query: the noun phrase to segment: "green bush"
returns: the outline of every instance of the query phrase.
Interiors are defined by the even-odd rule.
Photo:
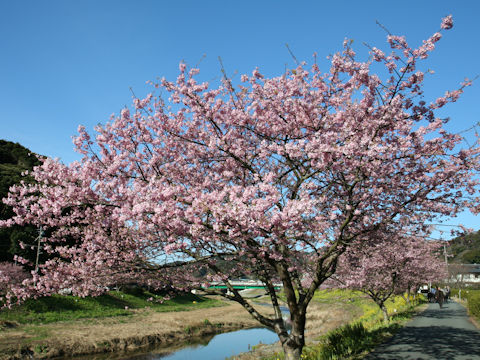
[[[468,309],[471,315],[475,316],[476,318],[480,318],[480,294],[478,293],[474,294],[473,294],[468,297]]]
[[[363,344],[367,337],[368,332],[364,327],[362,323],[357,323],[352,325],[348,324],[333,331],[328,334],[326,340],[320,359],[333,359],[339,356],[343,356],[355,354],[359,349],[363,348]]]
[[[469,290],[467,294],[466,294],[468,310],[471,315],[477,318],[480,318],[480,291],[478,290]]]
[[[462,289],[461,295],[463,299],[468,301],[468,300],[471,296],[475,296],[476,294],[480,294],[480,291],[476,290],[473,290],[469,288],[470,289]]]
[[[468,299],[469,296],[476,293],[480,293],[480,290],[477,289],[473,287],[467,287],[469,288],[465,288],[461,289],[461,298],[464,300]],[[459,295],[460,289],[456,288],[452,288],[450,294],[451,297],[459,297]]]
[[[458,297],[459,293],[459,289],[457,288],[451,288],[450,293],[450,297]]]

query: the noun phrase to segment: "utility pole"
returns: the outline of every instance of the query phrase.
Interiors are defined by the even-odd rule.
[[[445,261],[447,269],[448,272],[448,262],[447,253],[446,246],[445,244],[443,245],[444,253]]]
[[[448,255],[447,252],[446,246],[445,244],[443,245],[444,255],[445,261],[447,274],[448,278],[447,279],[447,283],[451,282],[450,281],[450,278],[448,262],[448,257],[452,257],[455,255]]]
[[[35,265],[35,273],[39,272],[38,271],[39,256],[41,252],[41,240],[43,236],[44,232],[42,227],[41,226],[38,230],[38,235],[36,239],[37,241],[37,249]]]

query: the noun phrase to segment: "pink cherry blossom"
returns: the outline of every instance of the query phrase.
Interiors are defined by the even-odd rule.
[[[303,347],[307,308],[317,288],[335,273],[341,255],[360,257],[362,248],[393,255],[415,247],[421,234],[428,235],[427,223],[457,214],[478,204],[479,144],[464,149],[461,136],[448,132],[436,111],[459,98],[469,81],[427,105],[422,99],[424,75],[421,65],[441,38],[435,34],[416,49],[410,47],[403,36],[389,36],[390,55],[373,49],[372,60],[360,61],[348,42],[342,52],[332,55],[327,73],[303,63],[277,77],[267,77],[257,69],[241,78],[241,86],[226,78],[219,87],[198,80],[198,70],[181,63],[177,79],[153,84],[165,97],[147,95],[104,125],[97,126],[91,135],[81,126],[73,142],[83,160],[66,165],[49,158],[31,172],[37,183],[13,186],[4,202],[15,210],[14,218],[0,222],[0,226],[30,224],[50,230],[42,242],[51,259],[28,279],[7,289],[6,301],[49,295],[69,287],[76,296],[98,295],[110,287],[133,281],[156,288],[186,291],[222,281],[230,291],[226,294],[204,287],[204,291],[239,302],[254,318],[277,333],[288,359],[298,359]],[[230,280],[248,275],[264,282],[275,313],[269,317],[243,298]],[[282,318],[275,286],[281,282],[290,312],[291,332]],[[385,65],[386,70],[375,75],[372,63]],[[389,234],[403,234],[408,227],[411,236],[385,236]]]
[[[385,230],[380,232],[369,242],[359,242],[351,246],[339,259],[336,273],[328,281],[329,285],[359,290],[364,292],[377,304],[384,314],[384,321],[389,320],[385,303],[392,295],[408,293],[421,285],[436,281],[442,281],[447,278],[447,269],[441,256],[442,242],[424,240],[424,236],[412,236],[404,233],[404,228],[402,232],[390,233]]]
[[[441,28],[447,30],[452,28],[453,26],[453,20],[452,15],[448,15],[448,16],[442,19]]]

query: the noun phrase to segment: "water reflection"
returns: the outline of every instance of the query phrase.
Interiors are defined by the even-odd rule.
[[[286,306],[279,306],[280,311],[284,314],[289,314],[289,308]],[[256,305],[266,306],[269,307],[273,307],[271,303],[256,303]]]
[[[196,344],[190,345],[173,353],[167,349],[157,351],[153,350],[150,354],[124,358],[126,360],[155,360],[159,359],[164,360],[223,360],[227,357],[233,356],[247,351],[253,346],[261,343],[268,344],[276,342],[278,339],[276,333],[264,328],[258,328],[254,329],[248,329],[236,331],[228,333],[219,334],[215,336],[206,344]]]

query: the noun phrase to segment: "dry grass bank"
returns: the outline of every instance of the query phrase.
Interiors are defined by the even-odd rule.
[[[258,323],[238,303],[227,303],[226,306],[178,312],[156,312],[149,309],[132,310],[133,314],[127,317],[114,317],[99,319],[88,319],[39,325],[20,325],[4,324],[0,331],[0,360],[23,359],[42,359],[60,357],[68,358],[85,355],[85,359],[112,359],[112,353],[119,354],[144,352],[156,347],[155,352],[162,352],[158,348],[163,346],[168,347],[170,351],[176,347],[180,347],[187,341],[192,342],[218,333],[245,328],[259,327]],[[309,308],[306,333],[307,341],[311,340],[328,331],[349,322],[358,310],[353,306],[312,303]],[[279,349],[279,344],[265,346],[258,346],[253,353],[243,354],[236,358],[244,360],[257,359],[263,354],[267,354]],[[271,311],[269,307],[259,307],[266,314]]]
[[[156,312],[146,309],[134,310],[133,316],[83,320],[37,325],[15,325],[6,322],[0,332],[0,359],[26,359],[33,355],[37,358],[69,357],[85,354],[93,354],[130,351],[134,351],[154,345],[169,345],[183,342],[195,337],[243,328],[259,326],[241,306],[235,303],[230,303],[225,306],[219,307],[179,312]]]

